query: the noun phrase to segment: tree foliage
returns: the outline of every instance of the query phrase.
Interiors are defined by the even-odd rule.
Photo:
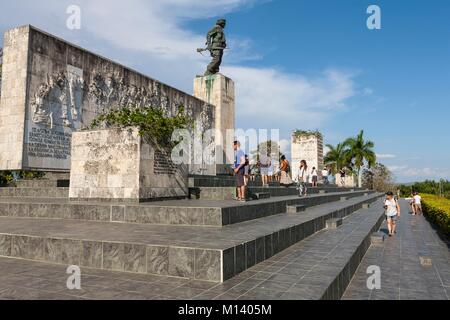
[[[422,182],[417,182],[411,185],[399,185],[398,188],[400,189],[402,196],[409,196],[412,192],[416,191],[416,192],[429,194],[436,195],[441,195],[446,198],[450,200],[450,181],[446,180],[436,181],[431,180],[427,180]]]
[[[329,150],[324,158],[325,165],[330,166],[332,169],[333,173],[337,173],[340,170],[346,168],[350,168],[351,163],[348,152],[347,146],[343,143],[339,143],[335,146],[328,144],[326,145]]]
[[[276,159],[280,159],[283,154],[281,153],[279,143],[275,141],[270,140],[259,143],[256,150],[251,151],[251,155],[254,160],[259,161],[259,159],[260,155],[265,154],[266,154],[271,157]]]
[[[37,179],[42,178],[45,174],[44,172],[30,171],[0,171],[0,186],[4,186],[13,183],[16,178],[18,180],[23,179]]]
[[[364,168],[362,174],[362,186],[365,188],[372,189],[381,192],[394,191],[395,187],[394,182],[393,175],[389,169],[384,165],[380,163],[376,163],[375,165],[370,168]]]
[[[371,168],[376,162],[376,156],[374,150],[374,142],[364,139],[364,130],[361,130],[356,137],[350,137],[343,142],[339,143],[335,147],[331,145],[326,145],[329,149],[324,158],[325,164],[331,166],[333,171],[336,172],[342,169],[346,169],[351,174],[357,173],[358,177],[358,185],[362,187],[362,171],[363,167]]]

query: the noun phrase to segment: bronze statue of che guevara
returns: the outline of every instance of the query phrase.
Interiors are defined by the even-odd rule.
[[[211,63],[207,67],[205,75],[213,75],[219,72],[222,61],[224,51],[226,47],[226,40],[224,30],[226,23],[226,19],[219,19],[214,27],[207,33],[206,49],[198,49],[197,52],[209,51],[211,55],[212,59]]]

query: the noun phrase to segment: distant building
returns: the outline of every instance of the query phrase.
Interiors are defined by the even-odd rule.
[[[316,167],[318,173],[319,179],[321,176],[321,172],[324,166],[323,143],[323,137],[321,133],[317,131],[305,131],[297,130],[292,134],[291,138],[292,174],[294,179],[298,176],[300,163],[301,160],[306,160],[308,167],[308,174],[310,174],[313,167]]]

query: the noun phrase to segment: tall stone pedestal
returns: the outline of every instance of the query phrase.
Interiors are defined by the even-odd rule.
[[[216,174],[228,173],[229,165],[233,163],[233,156],[232,143],[234,139],[235,119],[235,90],[233,80],[221,74],[207,76],[199,76],[194,79],[194,96],[214,106],[215,108],[215,129],[221,133],[221,138],[216,138]]]
[[[317,170],[318,176],[321,177],[321,172],[324,166],[323,157],[323,138],[321,134],[317,133],[312,133],[306,132],[303,134],[298,134],[294,133],[291,138],[291,147],[292,165],[291,163],[293,178],[296,178],[299,173],[300,160],[306,160],[308,167],[308,173],[311,179],[311,171],[314,166]]]

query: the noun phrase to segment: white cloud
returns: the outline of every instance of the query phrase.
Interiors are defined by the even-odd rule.
[[[262,2],[255,0],[219,0],[209,1],[187,0],[133,0],[125,1],[97,0],[59,1],[43,0],[36,4],[25,1],[7,2],[1,12],[14,12],[14,15],[1,14],[2,24],[18,20],[25,20],[71,41],[82,45],[93,51],[100,53],[187,92],[192,92],[192,80],[195,75],[203,72],[210,58],[199,55],[195,49],[204,45],[206,35],[197,33],[186,27],[188,21],[223,16],[228,13]],[[236,81],[237,124],[242,127],[277,128],[287,131],[297,128],[306,129],[316,129],[339,111],[345,110],[347,99],[355,95],[354,74],[336,69],[325,70],[312,78],[270,67],[249,67],[242,65],[245,60],[262,58],[260,54],[253,52],[251,40],[228,35],[231,50],[226,53],[222,72]],[[66,13],[65,8],[70,4],[76,4],[81,7],[82,19],[82,29],[76,33],[65,28]]]
[[[379,159],[389,159],[396,158],[396,155],[390,154],[376,154],[376,157]]]
[[[354,85],[352,75],[338,70],[327,70],[315,78],[307,78],[298,74],[286,73],[273,68],[254,68],[235,66],[225,66],[224,73],[231,76],[235,80],[237,91],[238,111],[239,117],[246,117],[261,126],[280,129],[311,128],[317,128],[337,111],[345,109],[345,101],[354,95]]]
[[[446,179],[450,179],[450,168],[431,168],[429,167],[417,168],[406,165],[390,165],[392,166],[387,166],[389,170],[394,173],[398,177],[403,179],[406,178],[429,179],[439,179],[443,178]]]

